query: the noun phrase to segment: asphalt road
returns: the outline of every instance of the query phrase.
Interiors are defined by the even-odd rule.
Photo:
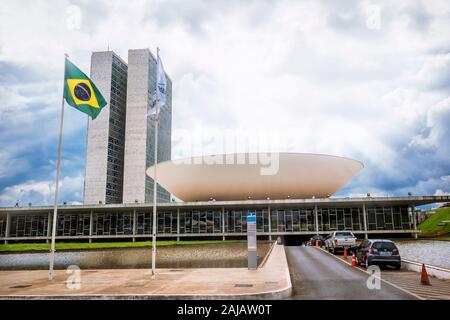
[[[291,246],[287,246],[286,251],[293,288],[293,299],[333,299],[352,300],[356,299],[371,300],[406,300],[416,299],[415,297],[382,281],[380,289],[368,289],[366,283],[369,275],[347,265],[343,262],[324,252],[313,247]]]

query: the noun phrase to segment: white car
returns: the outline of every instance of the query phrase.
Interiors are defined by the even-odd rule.
[[[334,231],[326,237],[325,242],[325,247],[328,251],[333,253],[334,255],[338,250],[343,251],[344,247],[348,249],[352,249],[356,247],[356,239],[357,239],[351,231]]]

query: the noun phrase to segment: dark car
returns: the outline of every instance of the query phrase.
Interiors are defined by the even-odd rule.
[[[323,236],[319,235],[313,235],[315,236],[311,237],[309,241],[310,245],[315,246],[316,244],[316,240],[320,241],[319,242],[319,246],[323,246],[325,242],[325,238]]]
[[[399,251],[397,247],[394,242],[390,240],[380,239],[369,239],[361,242],[361,243],[356,249],[356,260],[358,264],[367,266],[366,268],[372,265],[380,265],[384,266],[387,265],[394,266],[398,271],[401,267],[401,259]]]

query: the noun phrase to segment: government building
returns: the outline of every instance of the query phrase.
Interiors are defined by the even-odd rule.
[[[287,237],[308,237],[315,234],[326,234],[335,230],[351,230],[359,237],[418,237],[416,206],[450,201],[450,196],[425,196],[373,197],[368,194],[364,197],[342,198],[333,196],[364,168],[363,164],[356,160],[328,155],[296,153],[256,153],[213,155],[171,160],[172,102],[172,82],[166,74],[167,86],[166,104],[159,115],[157,179],[158,183],[157,236],[168,239],[195,238],[232,238],[247,236],[247,213],[255,213],[257,218],[257,234],[260,238]],[[154,159],[154,129],[151,117],[147,116],[156,86],[156,59],[148,49],[128,50],[127,63],[112,51],[93,52],[91,60],[91,77],[109,104],[93,122],[90,118],[88,123],[86,165],[83,205],[60,205],[57,212],[57,241],[88,241],[147,240],[151,238]],[[0,242],[50,241],[53,206],[0,207]],[[171,195],[180,201],[170,201]]]
[[[261,170],[268,167],[248,160],[232,164],[206,157],[202,160],[192,158],[187,161],[166,161],[158,164],[158,182],[183,202],[158,203],[157,224],[158,237],[167,239],[194,238],[215,238],[220,239],[245,237],[247,230],[246,216],[249,211],[257,213],[257,233],[260,238],[273,238],[281,235],[287,237],[305,237],[316,234],[326,234],[334,230],[351,230],[359,237],[414,237],[418,234],[415,206],[450,201],[450,196],[371,197],[339,198],[331,196],[362,168],[362,163],[349,159],[325,155],[280,153],[278,157],[278,169],[276,174],[261,175]],[[152,203],[137,203],[107,204],[63,205],[58,207],[57,241],[88,241],[147,240],[151,238],[152,222]],[[32,241],[50,241],[53,206],[32,207],[0,208],[0,240],[7,242]],[[248,158],[252,155],[236,154],[236,158]],[[151,176],[152,166],[146,172]]]

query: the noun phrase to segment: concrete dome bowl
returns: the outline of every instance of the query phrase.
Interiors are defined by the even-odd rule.
[[[323,198],[328,197],[335,193],[350,181],[364,167],[361,162],[347,158],[328,155],[300,153],[239,153],[233,154],[209,155],[162,162],[157,165],[157,180],[159,184],[175,196],[183,201],[234,200],[282,199]],[[147,168],[147,175],[153,179],[154,166]]]

